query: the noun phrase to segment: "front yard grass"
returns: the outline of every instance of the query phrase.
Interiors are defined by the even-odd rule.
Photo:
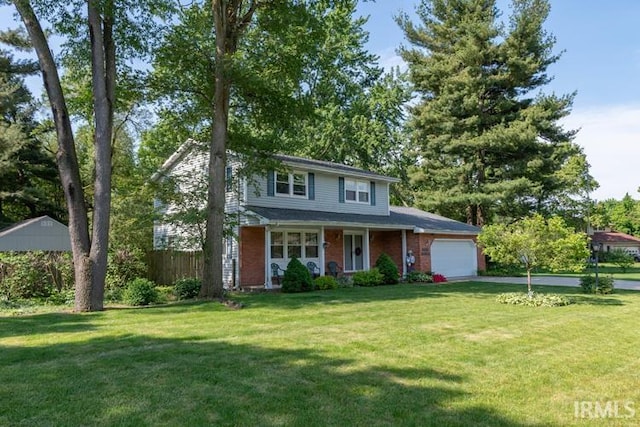
[[[640,263],[636,263],[631,267],[626,269],[626,271],[614,264],[608,263],[599,263],[598,270],[599,274],[607,275],[611,275],[614,279],[640,281]],[[537,273],[533,275],[561,276],[574,277],[580,277],[585,274],[595,274],[595,266],[590,266],[582,273],[577,273],[573,272],[569,273],[555,273],[551,272]]]
[[[543,288],[538,290],[571,296],[577,303],[567,307],[541,308],[502,305],[494,301],[500,292],[524,291],[522,285],[504,285],[470,282],[441,285],[408,285],[342,289],[304,294],[246,294],[232,296],[246,305],[242,310],[231,310],[217,303],[194,303],[136,309],[115,309],[89,314],[51,313],[0,317],[0,425],[121,425],[125,426],[196,425],[413,426],[525,426],[608,425],[640,424],[640,366],[637,325],[640,312],[640,293],[619,291],[609,296],[584,295],[576,288]],[[575,416],[575,402],[619,402],[619,416],[629,415],[622,406],[631,400],[638,412],[634,419],[588,420]]]

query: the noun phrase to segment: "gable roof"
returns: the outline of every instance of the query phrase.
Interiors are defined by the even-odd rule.
[[[39,217],[25,220],[14,224],[4,229],[0,230],[0,251],[32,251],[36,250],[53,251],[71,251],[71,245],[70,238],[67,226],[46,215]]]
[[[480,232],[480,228],[414,208],[391,206],[389,216],[379,215],[370,215],[304,210],[247,206],[246,210],[258,216],[263,224],[273,224],[295,226],[301,225],[354,226],[383,229],[411,230],[417,233],[432,233],[476,235]]]
[[[316,171],[324,171],[333,173],[340,172],[351,176],[390,182],[400,182],[400,179],[380,174],[362,169],[342,164],[282,154],[273,154],[274,158],[291,167],[304,167]],[[197,148],[204,149],[207,145],[190,138],[181,145],[162,165],[159,170],[154,173],[151,178],[152,181],[158,181],[165,173],[173,168],[187,156],[193,149]]]
[[[592,242],[597,243],[611,243],[636,245],[640,245],[640,238],[627,234],[619,232],[610,231],[608,232],[594,232],[592,236]]]

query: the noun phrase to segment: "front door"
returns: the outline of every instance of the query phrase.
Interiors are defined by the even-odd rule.
[[[364,250],[363,243],[364,239],[362,234],[344,234],[344,254],[345,258],[344,263],[344,271],[360,271],[364,269]]]

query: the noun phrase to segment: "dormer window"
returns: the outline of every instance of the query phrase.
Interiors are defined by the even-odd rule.
[[[275,186],[275,193],[278,195],[298,197],[307,197],[307,189],[308,185],[306,173],[295,172],[290,174],[282,173],[276,173]]]
[[[370,191],[369,182],[353,180],[349,179],[345,179],[345,199],[347,202],[364,203],[369,203],[370,199]]]

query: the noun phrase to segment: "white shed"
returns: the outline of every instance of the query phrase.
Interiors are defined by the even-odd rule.
[[[22,221],[0,231],[0,251],[16,251],[20,252],[41,250],[44,251],[71,251],[71,245],[68,227],[46,215],[41,217],[35,218]]]

